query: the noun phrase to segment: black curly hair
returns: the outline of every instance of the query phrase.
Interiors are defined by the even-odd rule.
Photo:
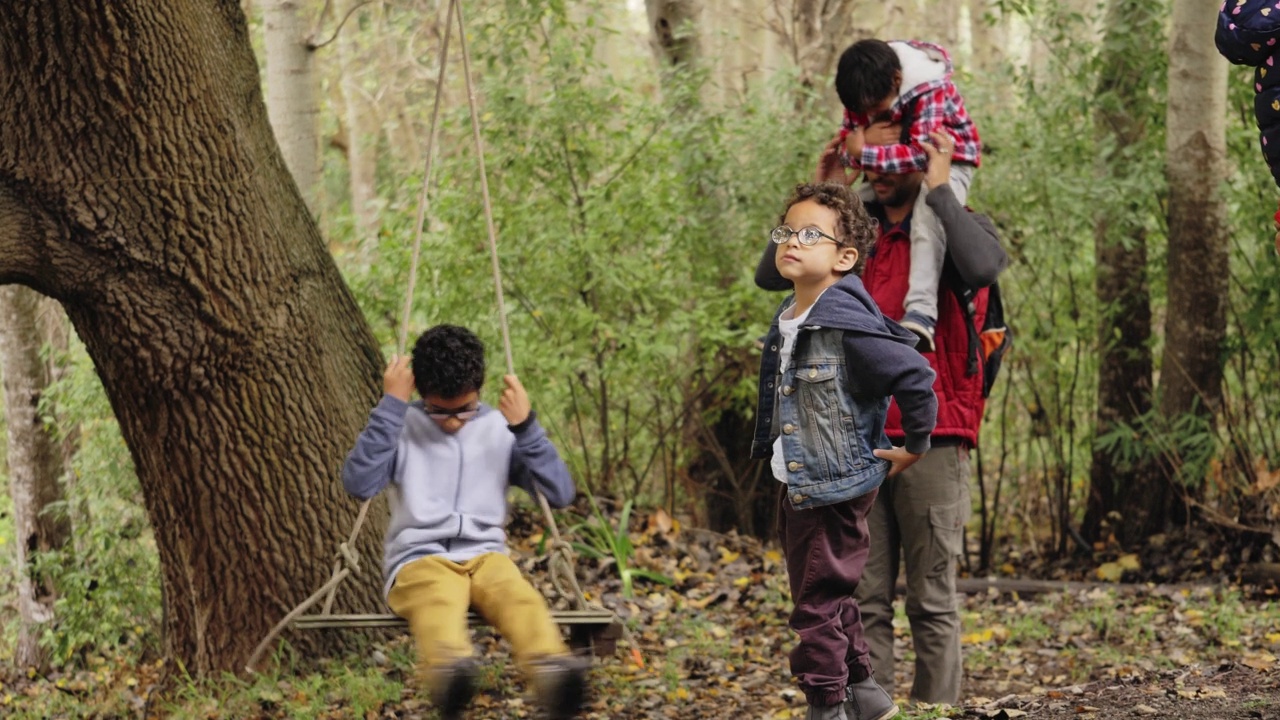
[[[834,83],[839,97],[845,108],[862,114],[895,91],[894,73],[901,70],[900,61],[891,46],[882,40],[868,38],[855,43],[845,50],[839,59]]]
[[[811,200],[836,212],[837,218],[835,233],[837,242],[843,247],[851,247],[857,250],[858,258],[851,272],[860,276],[867,257],[877,237],[879,229],[878,221],[870,216],[861,200],[850,188],[842,183],[826,182],[822,183],[806,183],[798,185],[786,203],[780,216],[779,224],[785,224],[787,211],[797,203]]]
[[[464,327],[442,324],[426,330],[417,340],[412,351],[412,369],[418,391],[421,396],[436,395],[443,398],[454,398],[482,388],[485,377],[485,353],[483,344],[475,334]]]

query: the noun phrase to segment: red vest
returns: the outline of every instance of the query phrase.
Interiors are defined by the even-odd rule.
[[[969,333],[965,325],[966,321],[955,293],[944,285],[938,292],[938,321],[935,331],[935,352],[923,352],[937,374],[933,388],[938,400],[937,425],[932,435],[933,439],[960,439],[970,446],[977,446],[979,426],[985,406],[981,369],[969,376]],[[908,288],[908,276],[910,265],[910,240],[906,233],[895,227],[882,232],[875,244],[873,254],[867,259],[862,276],[865,286],[884,314],[895,321],[900,321],[904,313],[903,305]],[[904,440],[898,406],[893,402],[890,406],[886,422],[886,434],[896,443]],[[982,327],[986,312],[988,291],[985,287],[976,294],[974,320],[975,329]]]

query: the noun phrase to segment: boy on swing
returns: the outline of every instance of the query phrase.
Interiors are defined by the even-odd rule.
[[[758,405],[751,457],[767,459],[779,486],[778,525],[794,607],[788,624],[800,637],[790,656],[790,668],[809,704],[806,720],[887,720],[899,712],[891,697],[876,683],[855,595],[870,549],[867,515],[886,476],[903,471],[929,449],[938,406],[932,387],[936,376],[927,359],[914,350],[915,335],[883,316],[859,277],[877,233],[877,224],[851,190],[841,182],[798,185],[771,237],[777,249],[760,260],[776,264],[777,273],[792,283],[795,292],[781,303],[766,337],[760,368]],[[893,447],[885,435],[885,421],[891,395],[897,402],[906,436],[904,447]]]
[[[391,512],[385,540],[385,594],[391,610],[407,620],[417,648],[419,667],[433,702],[446,720],[459,719],[472,697],[477,670],[466,615],[472,607],[509,641],[515,659],[551,718],[574,718],[585,695],[587,661],[570,654],[544,599],[506,554],[506,491],[513,484],[533,494],[539,489],[553,507],[565,507],[575,498],[575,488],[567,467],[537,420],[522,384],[509,374],[497,408],[479,402],[485,375],[484,347],[478,337],[463,327],[439,324],[418,337],[410,358],[393,356],[384,374],[384,393],[343,466],[343,483],[347,493],[366,500],[386,488]],[[415,387],[422,399],[410,403]]]

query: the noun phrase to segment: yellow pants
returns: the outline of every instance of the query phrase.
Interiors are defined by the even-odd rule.
[[[430,555],[413,561],[400,568],[387,600],[393,612],[407,620],[416,644],[421,669],[426,672],[473,654],[466,614],[471,606],[510,643],[516,664],[525,672],[531,663],[545,657],[568,654],[568,649],[542,595],[524,578],[512,560],[501,553],[486,553],[461,564]]]

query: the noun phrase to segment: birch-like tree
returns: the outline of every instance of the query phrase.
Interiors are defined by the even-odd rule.
[[[50,512],[51,506],[62,500],[63,457],[59,444],[44,423],[40,410],[41,399],[51,380],[47,365],[41,357],[43,337],[39,320],[40,299],[36,293],[19,285],[0,286],[0,371],[3,375],[3,396],[8,440],[7,453],[14,522],[19,618],[17,640],[13,662],[19,668],[42,666],[46,658],[38,642],[44,624],[54,619],[54,601],[58,595],[50,578],[37,576],[32,561],[32,554],[60,549],[70,537],[70,524],[65,514]],[[22,213],[13,203],[0,200],[0,228]]]
[[[319,214],[322,172],[318,126],[320,112],[318,82],[314,64],[315,51],[312,27],[315,14],[303,0],[265,0],[261,3],[265,27],[266,102],[270,121],[286,163],[313,214]]]
[[[1204,20],[1218,8],[1214,0],[1174,0],[1170,28],[1166,146],[1169,193],[1167,214],[1168,240],[1168,300],[1160,378],[1160,416],[1169,421],[1192,413],[1211,422],[1221,403],[1229,271],[1229,245],[1226,210],[1221,188],[1226,176],[1226,130],[1227,64],[1213,46],[1214,25]],[[1167,492],[1148,517],[1146,532],[1158,532],[1169,514],[1178,511],[1178,496]],[[1171,432],[1170,439],[1175,442],[1182,436]]]

